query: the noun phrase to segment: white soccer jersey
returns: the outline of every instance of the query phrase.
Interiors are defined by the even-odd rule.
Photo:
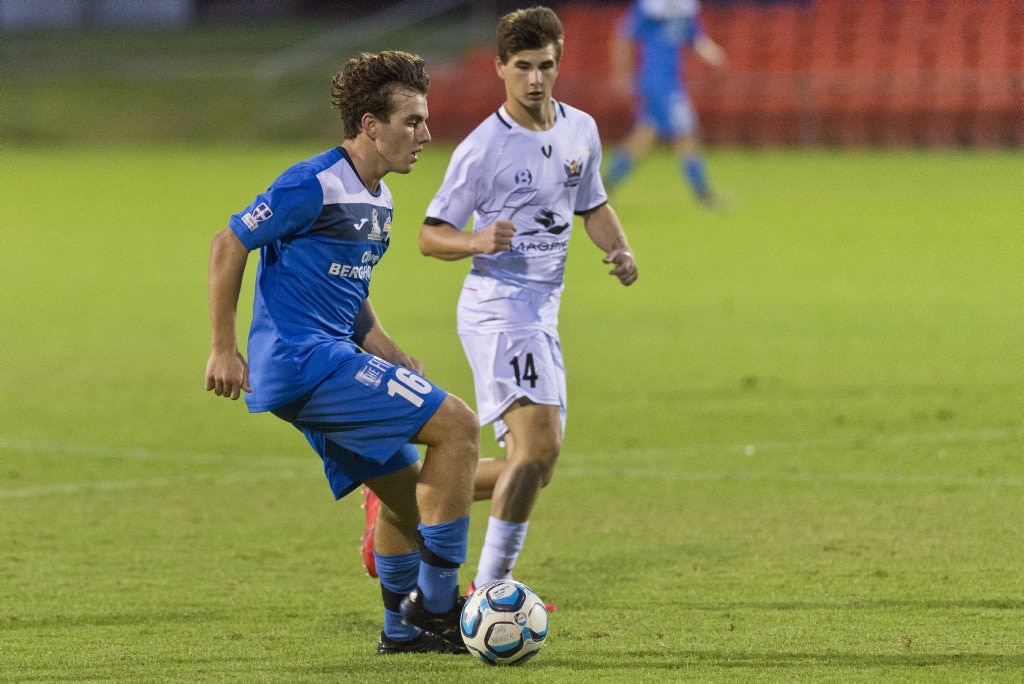
[[[463,230],[472,218],[473,230],[479,230],[502,218],[513,221],[517,229],[510,249],[495,255],[475,255],[459,304],[459,332],[489,332],[519,328],[541,328],[557,335],[558,308],[574,214],[594,209],[608,200],[600,175],[601,145],[596,124],[590,114],[555,101],[555,124],[547,131],[531,131],[516,124],[503,107],[479,125],[455,150],[442,185],[427,209],[427,219],[441,220]]]

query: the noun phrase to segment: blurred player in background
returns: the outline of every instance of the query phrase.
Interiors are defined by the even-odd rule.
[[[393,211],[392,195],[381,179],[390,172],[409,173],[430,136],[426,124],[428,79],[422,58],[402,52],[388,51],[354,58],[333,78],[332,101],[345,123],[343,144],[288,168],[244,210],[236,214],[212,242],[208,281],[212,347],[206,370],[206,389],[235,400],[244,392],[250,412],[270,411],[298,428],[321,458],[334,495],[339,499],[364,482],[381,500],[376,533],[377,559],[385,616],[377,653],[425,652],[466,653],[457,622],[463,600],[458,587],[458,567],[465,561],[473,476],[478,462],[479,425],[467,404],[422,377],[423,364],[403,351],[382,328],[368,299],[371,274],[389,246]],[[249,364],[238,350],[235,330],[237,305],[248,253],[260,249],[252,322],[248,342]],[[427,445],[423,463],[414,443]]]
[[[498,23],[496,69],[505,86],[506,102],[484,121],[455,150],[441,186],[429,205],[419,238],[422,253],[445,261],[473,259],[458,305],[458,332],[474,375],[477,408],[481,424],[493,424],[496,438],[505,447],[505,458],[481,460],[474,483],[476,500],[491,499],[490,515],[476,576],[469,589],[497,579],[510,578],[526,537],[529,518],[542,487],[549,483],[562,445],[566,413],[566,378],[557,326],[566,257],[574,215],[580,215],[589,238],[603,253],[611,274],[627,287],[637,279],[637,266],[619,220],[607,200],[600,173],[602,145],[593,117],[551,97],[563,51],[564,29],[555,12],[543,6],[507,13]]]
[[[631,172],[637,160],[646,154],[658,139],[671,141],[682,173],[689,183],[698,201],[710,208],[725,209],[725,201],[710,188],[700,143],[698,119],[687,92],[682,64],[682,51],[689,46],[708,63],[717,68],[725,68],[726,58],[723,49],[705,33],[699,15],[698,0],[637,0],[630,7],[618,27],[612,43],[613,85],[619,93],[637,98],[634,125],[621,147],[614,153],[605,178],[606,185],[611,190]]]

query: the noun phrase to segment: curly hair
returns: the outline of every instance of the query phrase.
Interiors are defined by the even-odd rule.
[[[555,47],[557,61],[561,60],[564,41],[564,29],[557,15],[552,9],[542,6],[535,6],[528,9],[520,9],[503,16],[499,22],[497,30],[497,40],[498,56],[504,65],[512,55],[525,50],[541,49],[552,43]]]
[[[424,60],[420,57],[406,52],[389,50],[378,53],[363,53],[357,58],[350,59],[343,69],[332,77],[331,106],[338,110],[343,123],[345,139],[354,139],[362,129],[361,119],[366,112],[385,122],[389,121],[395,109],[393,96],[399,91],[406,90],[426,95],[429,87],[429,77],[426,72]]]

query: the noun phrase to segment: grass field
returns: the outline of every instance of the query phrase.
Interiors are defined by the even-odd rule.
[[[332,501],[315,457],[292,427],[202,391],[208,344],[204,275],[210,237],[287,163],[320,151],[312,147],[5,149],[0,159],[4,180],[0,290],[0,678],[4,681],[813,681],[1019,681],[1024,675],[1024,357],[1024,236],[1019,154],[932,153],[718,152],[709,159],[713,178],[739,201],[731,215],[702,213],[689,199],[667,156],[652,159],[613,198],[639,259],[641,279],[632,289],[618,287],[580,229],[571,252],[561,325],[570,378],[570,418],[562,460],[537,509],[517,576],[558,606],[544,652],[523,669],[490,670],[469,658],[374,656],[381,611],[377,585],[363,574],[357,548],[363,517],[356,497]],[[471,401],[471,383],[454,330],[454,305],[465,267],[419,257],[415,233],[451,150],[438,144],[410,176],[389,179],[398,204],[391,251],[374,277],[374,305],[391,334],[427,364],[428,376]],[[474,508],[470,558],[476,561],[487,508]]]

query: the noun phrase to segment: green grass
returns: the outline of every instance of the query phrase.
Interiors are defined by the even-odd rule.
[[[291,427],[202,391],[208,347],[204,271],[211,236],[286,164],[320,150],[314,145],[285,147],[4,149],[0,288],[0,680],[439,681],[1019,681],[1024,674],[1024,566],[1020,562],[1024,530],[1024,358],[1024,237],[1019,154],[720,152],[710,156],[711,176],[739,201],[732,215],[709,214],[694,207],[667,156],[652,158],[613,198],[639,259],[641,279],[632,289],[617,286],[580,229],[573,240],[561,324],[570,378],[570,417],[563,455],[553,482],[541,498],[517,575],[559,606],[543,653],[522,670],[489,670],[468,658],[373,656],[381,616],[377,585],[363,575],[356,549],[363,522],[358,500],[332,501],[314,455]],[[439,383],[471,400],[471,382],[454,329],[454,305],[465,267],[419,257],[414,236],[451,150],[438,144],[410,176],[389,179],[398,203],[392,248],[374,279],[374,303],[385,325]],[[474,508],[470,558],[476,560],[487,508]]]
[[[300,141],[339,134],[341,122],[329,106],[330,77],[351,57],[365,50],[375,51],[397,47],[422,54],[434,70],[456,60],[471,45],[491,43],[497,18],[450,13],[408,26],[382,26],[373,31],[350,30],[351,23],[325,20],[208,22],[189,28],[152,30],[110,29],[5,32],[0,50],[0,140],[20,145],[120,144],[126,141],[158,141],[170,143],[217,144],[228,140],[242,147],[257,140]],[[295,71],[275,76],[274,67],[293,62],[296,49],[300,54]]]

